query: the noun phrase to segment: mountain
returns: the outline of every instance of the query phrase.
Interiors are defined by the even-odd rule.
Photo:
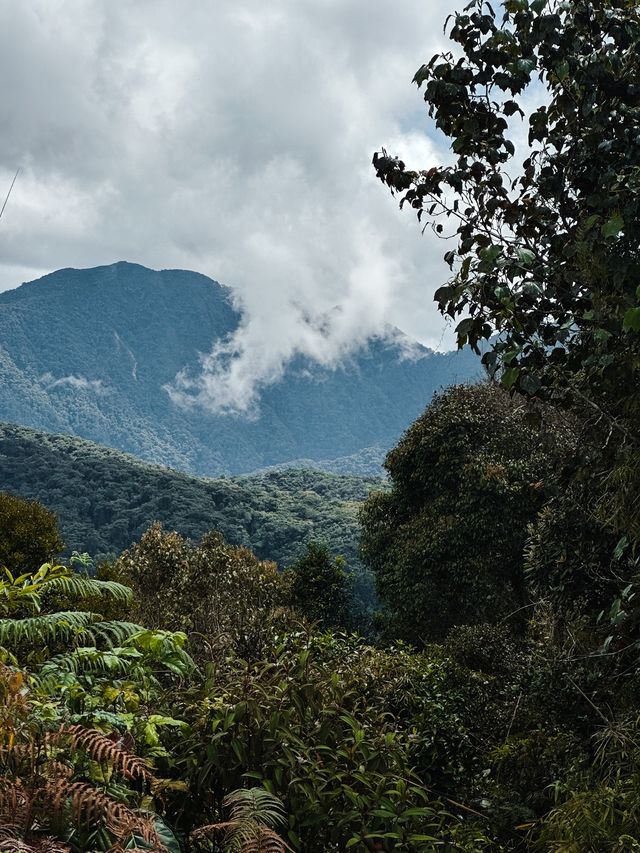
[[[306,543],[312,540],[324,542],[336,553],[344,554],[350,567],[359,570],[358,551],[359,529],[356,512],[372,488],[385,488],[381,480],[341,476],[314,471],[289,470],[248,477],[212,479],[198,478],[140,461],[131,456],[74,437],[42,433],[12,424],[0,424],[0,490],[38,501],[57,513],[67,550],[89,551],[93,556],[120,552],[140,537],[153,521],[160,521],[168,528],[196,540],[211,529],[219,530],[231,544],[250,546],[261,558],[274,560],[285,568],[303,552]]]
[[[282,380],[263,391],[258,419],[212,414],[200,408],[185,408],[173,403],[165,389],[181,370],[197,371],[200,353],[210,352],[213,342],[231,335],[242,319],[234,307],[231,290],[200,274],[181,270],[154,271],[138,265],[123,262],[91,269],[63,269],[0,295],[0,419],[47,431],[74,435],[134,454],[142,459],[200,475],[239,474],[296,460],[338,460],[357,456],[368,447],[390,448],[439,388],[480,375],[479,359],[470,352],[437,354],[417,345],[408,359],[402,343],[377,339],[336,370],[324,369],[299,357],[290,364]]]

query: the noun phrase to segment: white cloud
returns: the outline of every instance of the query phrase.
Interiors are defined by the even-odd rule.
[[[71,375],[64,376],[56,379],[51,373],[47,372],[40,377],[40,381],[48,390],[60,387],[70,387],[74,389],[81,389],[88,390],[96,394],[101,395],[107,393],[107,388],[101,380],[90,380],[83,376]]]
[[[442,340],[443,321],[432,304],[432,293],[448,273],[441,260],[445,247],[428,234],[423,239],[411,212],[400,213],[385,188],[376,181],[370,163],[372,152],[384,145],[422,166],[444,155],[421,129],[428,126],[419,91],[410,82],[415,71],[442,43],[442,24],[455,0],[437,0],[426,7],[412,0],[226,0],[214,4],[205,0],[37,0],[22,4],[0,0],[0,46],[5,84],[0,92],[3,144],[0,156],[0,187],[8,185],[17,165],[23,168],[0,226],[0,288],[17,285],[21,276],[69,266],[91,266],[123,259],[158,268],[187,267],[203,272],[235,288],[246,318],[233,343],[204,361],[202,377],[183,381],[183,390],[224,409],[251,407],[259,384],[278,378],[288,358],[300,352],[329,365],[390,322],[434,347]]]

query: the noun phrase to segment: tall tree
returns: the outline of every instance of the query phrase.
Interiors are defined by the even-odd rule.
[[[495,8],[482,0],[474,0],[461,13],[451,16],[449,34],[455,49],[432,57],[415,75],[435,124],[451,142],[452,163],[415,171],[384,151],[373,156],[377,175],[437,233],[455,238],[444,257],[454,274],[434,295],[442,312],[458,320],[458,343],[477,347],[481,340],[500,333],[483,359],[492,370],[500,370],[503,384],[522,393],[581,403],[592,415],[599,446],[609,448],[618,459],[617,490],[608,510],[611,520],[635,538],[640,537],[640,511],[634,498],[640,479],[640,446],[636,425],[640,404],[640,7],[635,0],[571,0],[508,0]],[[521,122],[528,124],[528,144],[518,145]]]
[[[508,394],[495,384],[454,387],[436,398],[387,457],[385,464],[392,482],[391,491],[372,494],[362,510],[363,550],[375,573],[380,598],[390,617],[389,632],[419,644],[443,637],[452,626],[509,620],[510,628],[522,620],[526,596],[523,573],[523,551],[528,524],[534,520],[546,493],[544,478],[550,471],[553,445],[568,444],[571,435],[560,428],[542,430],[526,423],[526,407],[511,400]]]
[[[334,557],[326,545],[315,542],[309,542],[304,553],[290,568],[287,572],[290,588],[291,604],[301,613],[324,627],[337,626],[348,627],[354,623],[353,605],[353,586],[352,579],[346,569],[344,558],[340,556]]]

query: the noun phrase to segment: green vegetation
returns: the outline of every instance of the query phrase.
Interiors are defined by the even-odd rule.
[[[94,557],[117,554],[139,538],[155,520],[197,542],[211,529],[219,530],[231,544],[249,546],[263,559],[272,559],[283,568],[303,554],[307,541],[318,540],[345,557],[349,568],[358,568],[358,508],[377,480],[294,470],[279,471],[245,478],[205,480],[141,462],[129,456],[73,437],[50,435],[3,423],[0,427],[0,489],[43,503],[57,514],[68,554],[73,550],[90,552]]]
[[[230,547],[220,534],[209,532],[197,546],[173,532],[166,532],[156,523],[130,551],[125,551],[112,566],[103,567],[101,576],[112,575],[131,584],[135,603],[133,610],[135,617],[150,627],[172,630],[184,630],[215,648],[216,654],[228,646],[243,657],[254,658],[260,653],[262,638],[274,607],[282,601],[282,583],[275,564],[259,561],[249,549]]]
[[[30,566],[43,564],[62,552],[64,544],[59,532],[57,519],[54,513],[35,501],[28,501],[16,496],[0,493],[0,565],[6,566],[11,565],[15,572],[28,570]]]
[[[534,521],[547,496],[547,475],[553,468],[553,456],[569,445],[573,436],[556,418],[543,429],[526,423],[524,407],[495,385],[457,386],[437,397],[385,460],[393,489],[371,496],[362,510],[363,550],[376,574],[378,590],[391,624],[392,634],[419,644],[443,637],[455,625],[511,620],[514,628],[523,621],[526,598],[523,570],[523,551],[528,525]]]
[[[201,367],[199,356],[232,335],[242,319],[233,307],[233,291],[198,273],[181,270],[157,271],[124,262],[91,269],[64,269],[0,295],[0,410],[3,419],[48,432],[72,434],[130,453],[149,461],[201,476],[242,474],[296,460],[320,460],[324,470],[362,475],[371,473],[372,458],[366,449],[378,444],[388,450],[438,388],[482,374],[479,358],[468,349],[459,353],[434,353],[398,333],[373,341],[336,369],[325,369],[309,359],[294,358],[279,381],[263,390],[255,419],[211,412],[200,406],[180,406],[168,394],[178,374],[197,376]],[[65,343],[51,347],[51,340]],[[381,460],[374,450],[375,465]]]
[[[285,582],[289,581],[289,593],[292,606],[304,616],[324,627],[348,627],[353,620],[355,608],[353,585],[344,565],[343,557],[334,558],[326,546],[313,542],[307,546],[306,553],[294,563],[285,575]]]
[[[475,2],[451,24],[459,58],[437,57],[417,74],[439,127],[451,136],[458,166],[417,174],[388,158],[376,158],[380,174],[420,210],[432,192],[436,211],[443,180],[451,210],[462,217],[458,278],[438,298],[453,315],[465,303],[459,336],[476,341],[479,317],[501,332],[488,356],[501,383],[453,388],[435,398],[386,459],[390,487],[370,495],[362,511],[364,553],[378,584],[383,609],[370,639],[340,629],[351,586],[332,549],[311,543],[284,572],[215,532],[199,534],[197,543],[155,524],[127,552],[101,566],[97,578],[51,562],[21,570],[6,566],[0,584],[0,850],[46,853],[113,853],[136,848],[168,853],[284,852],[479,853],[623,853],[640,849],[640,652],[637,383],[639,326],[632,305],[640,262],[637,219],[640,124],[640,9],[626,0],[557,4],[543,0],[506,0],[500,10]],[[84,445],[52,437],[39,440],[50,460],[66,452],[65,477],[49,484],[52,500],[78,489],[74,501],[102,494],[108,509],[127,486],[122,470],[151,492],[206,501],[232,512],[234,495],[252,509],[243,530],[260,531],[257,501],[274,499],[265,483],[319,483],[355,510],[354,481],[289,471],[255,479],[201,483],[199,493],[189,478],[106,456],[99,465]],[[531,113],[532,142],[540,144],[513,185],[499,171],[513,153],[505,134],[519,107],[514,100],[536,72],[547,89],[545,110]],[[24,465],[43,458],[19,431],[4,431],[6,444],[27,449],[17,461],[5,458],[16,488],[43,476]],[[593,249],[589,270],[579,266],[579,239]],[[99,477],[113,477],[110,496]]]

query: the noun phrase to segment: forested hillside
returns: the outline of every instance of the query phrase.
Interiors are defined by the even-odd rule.
[[[232,291],[200,274],[180,270],[155,271],[128,262],[85,270],[65,269],[0,295],[0,418],[50,432],[74,434],[131,453],[143,459],[200,475],[245,473],[297,459],[324,460],[324,468],[331,468],[331,460],[355,454],[349,469],[359,474],[357,453],[374,445],[390,448],[436,390],[482,374],[479,359],[469,351],[439,354],[411,344],[411,357],[406,358],[407,338],[377,339],[334,370],[323,369],[300,358],[290,364],[281,380],[263,390],[258,419],[216,415],[199,408],[184,408],[173,402],[166,390],[181,370],[198,372],[200,354],[209,352],[214,344],[233,333],[241,319],[232,304]],[[365,459],[364,472],[372,470]]]
[[[155,520],[195,541],[212,529],[220,531],[231,544],[249,546],[260,556],[286,566],[303,552],[305,544],[313,539],[325,543],[335,552],[344,555],[350,567],[359,565],[357,511],[377,480],[295,470],[231,479],[201,479],[138,461],[130,456],[76,438],[41,433],[25,428],[4,424],[0,426],[0,490],[40,501],[58,514],[67,551],[78,550],[96,555],[118,553],[131,545]]]

